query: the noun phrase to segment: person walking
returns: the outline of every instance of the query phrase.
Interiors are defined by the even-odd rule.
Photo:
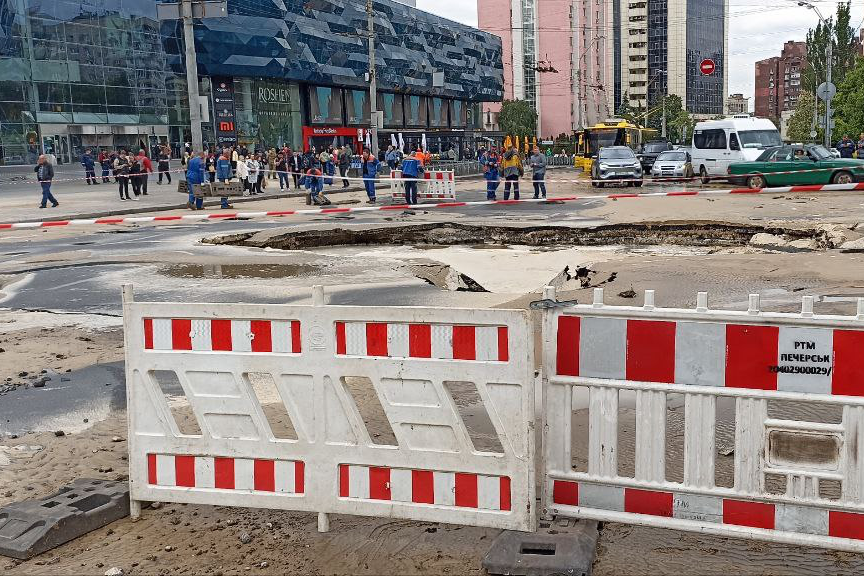
[[[232,147],[230,151],[230,156],[229,156],[232,172],[235,172],[240,155],[236,147]]]
[[[857,143],[857,159],[864,159],[864,133],[859,134],[859,140]]]
[[[837,143],[836,147],[840,154],[841,158],[852,158],[855,150],[855,144],[849,139],[848,135],[844,134],[841,140]]]
[[[532,169],[532,181],[534,189],[534,199],[538,199],[542,191],[542,198],[546,198],[545,176],[547,167],[547,159],[540,151],[539,147],[535,146],[529,159],[530,165]]]
[[[82,157],[81,164],[85,170],[85,178],[88,185],[98,185],[99,183],[95,174],[95,162],[92,155],[92,151],[88,149]]]
[[[206,154],[206,159],[204,159],[204,164],[208,179],[211,184],[215,182],[216,178],[216,166],[217,158],[216,153],[212,151]],[[201,156],[204,156],[203,152]]]
[[[142,191],[142,184],[141,175],[144,169],[140,162],[139,157],[130,155],[128,172],[129,180],[133,190],[134,197],[132,198],[134,201],[138,201]]]
[[[343,188],[347,188],[350,184],[346,177],[350,168],[351,156],[350,151],[347,145],[343,145],[339,152],[338,159],[338,166],[340,175],[342,178]]]
[[[142,195],[148,195],[148,189],[149,173],[153,172],[152,162],[146,154],[144,149],[140,149],[138,155],[137,160],[141,167],[141,171],[139,177],[140,186]]]
[[[51,186],[54,175],[54,170],[46,155],[43,154],[38,157],[37,164],[34,168],[42,191],[42,199],[39,208],[43,209],[47,207],[47,203],[51,202],[52,207],[57,207],[59,203],[51,192]]]
[[[216,181],[226,184],[230,182],[232,171],[230,158],[232,153],[229,149],[224,149],[222,154],[216,162]],[[226,209],[233,208],[233,206],[229,204],[227,195],[220,198],[221,202],[221,208]]]
[[[289,171],[293,172],[293,169],[289,165],[289,159],[281,153],[277,155],[275,169],[279,181],[280,191],[284,191],[287,186],[290,190],[289,177]],[[295,176],[295,182],[297,177]]]
[[[129,162],[124,151],[120,151],[113,163],[113,171],[118,187],[121,202],[122,201],[131,200],[129,193]]]
[[[403,159],[401,168],[402,172],[402,177],[405,178],[404,182],[405,196],[407,204],[418,204],[417,194],[418,186],[418,180],[423,177],[424,169],[417,156],[415,151],[408,157]]]
[[[187,164],[186,180],[188,188],[188,198],[187,207],[192,210],[203,210],[203,197],[196,198],[194,194],[194,185],[204,185],[205,176],[204,161],[204,152],[197,152],[190,159]]]
[[[481,163],[483,166],[483,175],[487,185],[487,200],[497,200],[496,193],[500,183],[499,178],[499,160],[494,146],[488,153],[484,154]]]
[[[162,185],[163,176],[167,179],[167,183],[171,184],[172,181],[170,171],[170,151],[165,147],[160,149],[158,157],[158,185]]]
[[[240,155],[236,164],[235,175],[242,185],[243,195],[247,195],[247,192],[251,192],[251,189],[249,185],[249,168],[244,156]]]
[[[391,171],[395,170],[397,165],[398,160],[398,156],[396,150],[394,146],[390,145],[387,149],[385,156],[385,161],[389,167]]]
[[[380,166],[378,159],[373,155],[369,149],[364,149],[362,159],[362,176],[364,185],[368,198],[367,203],[375,203],[376,199],[375,182]]]
[[[504,154],[501,164],[502,174],[505,180],[504,196],[504,200],[509,200],[510,196],[511,184],[513,189],[513,197],[516,201],[520,199],[519,178],[523,170],[520,155],[516,152],[514,147],[511,145]]]
[[[259,171],[259,163],[254,154],[246,159],[247,172],[248,174],[247,178],[250,192],[250,196],[260,194]]]
[[[276,179],[276,166],[277,154],[276,149],[272,147],[268,150],[266,159],[269,170],[269,179]]]
[[[289,154],[291,155],[286,157],[286,162],[289,169],[293,180],[295,189],[300,189],[302,179],[303,161],[303,157],[299,151],[300,150],[295,150]],[[288,188],[287,175],[286,173],[286,189]]]
[[[97,160],[101,168],[102,183],[107,183],[110,181],[109,174],[110,174],[111,162],[110,157],[104,150],[99,153]]]

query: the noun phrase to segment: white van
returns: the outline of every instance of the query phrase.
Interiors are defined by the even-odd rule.
[[[725,177],[730,163],[755,160],[766,148],[783,145],[780,134],[773,122],[767,119],[752,117],[748,115],[737,115],[723,119],[698,122],[693,130],[692,146],[690,150],[694,172],[700,175],[703,183],[707,183],[710,177]]]

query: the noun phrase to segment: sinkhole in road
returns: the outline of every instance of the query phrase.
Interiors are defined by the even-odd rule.
[[[753,235],[766,233],[819,244],[821,240],[819,230],[771,227],[761,225],[708,221],[675,221],[667,222],[635,223],[582,227],[548,225],[536,226],[438,222],[433,223],[342,226],[325,228],[252,231],[203,239],[204,243],[263,249],[307,252],[371,263],[393,262],[417,278],[448,291],[510,293],[530,293],[549,284],[563,290],[577,290],[602,286],[615,282],[616,273],[607,269],[601,272],[595,269],[594,264],[619,260],[628,255],[701,256],[721,250],[747,247]]]
[[[745,246],[755,234],[766,233],[785,237],[790,240],[819,239],[820,231],[816,230],[711,221],[668,221],[618,224],[584,227],[547,225],[539,226],[517,226],[440,222],[405,225],[359,226],[348,228],[334,227],[299,230],[248,232],[205,238],[204,243],[290,250],[305,250],[324,247],[365,245],[416,246],[471,246],[489,248],[500,248],[515,244],[535,247],[596,246],[622,245],[628,246],[667,245],[709,247],[713,248]]]

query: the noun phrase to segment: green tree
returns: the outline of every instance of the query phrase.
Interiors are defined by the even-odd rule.
[[[536,135],[537,123],[537,114],[527,101],[521,100],[505,100],[502,103],[501,110],[499,114],[498,121],[500,128],[506,135],[522,137],[532,137]]]
[[[813,126],[814,108],[816,105],[815,98],[812,92],[801,91],[794,112],[787,125],[787,140],[794,142],[800,142],[819,141],[822,137],[822,131],[817,129],[817,138],[811,138],[810,133]]]
[[[854,29],[850,25],[850,2],[844,3],[840,2],[837,6],[836,17],[828,18],[824,27],[821,22],[816,27],[809,30],[806,37],[807,51],[807,63],[803,76],[803,87],[805,91],[814,92],[817,86],[826,79],[826,51],[829,39],[832,43],[832,80],[835,85],[842,82],[846,74],[854,67],[857,57]]]
[[[859,58],[854,68],[846,74],[842,82],[838,87],[837,95],[832,102],[834,109],[834,117],[836,121],[836,129],[833,133],[839,136],[847,133],[856,140],[858,134],[864,132],[864,60]]]
[[[628,93],[624,92],[621,103],[616,111],[616,117],[622,118],[632,123],[640,123],[637,117],[638,111],[631,105]]]

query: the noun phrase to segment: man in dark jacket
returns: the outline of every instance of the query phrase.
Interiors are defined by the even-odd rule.
[[[37,179],[40,183],[42,190],[42,199],[40,208],[45,209],[49,200],[54,208],[60,203],[55,199],[51,192],[51,185],[54,175],[53,167],[47,160],[47,158],[44,154],[39,156],[37,165],[34,169],[37,175]]]
[[[343,188],[349,187],[349,182],[346,177],[350,167],[351,157],[350,151],[347,145],[341,148],[338,155],[338,164],[340,175],[342,178]]]
[[[849,135],[844,135],[842,139],[837,143],[836,147],[840,154],[841,158],[852,158],[855,150],[855,145],[848,136]]]
[[[85,177],[88,185],[94,184],[95,185],[99,183],[95,174],[95,162],[93,158],[91,150],[87,149],[81,160],[81,164],[85,169]]]

